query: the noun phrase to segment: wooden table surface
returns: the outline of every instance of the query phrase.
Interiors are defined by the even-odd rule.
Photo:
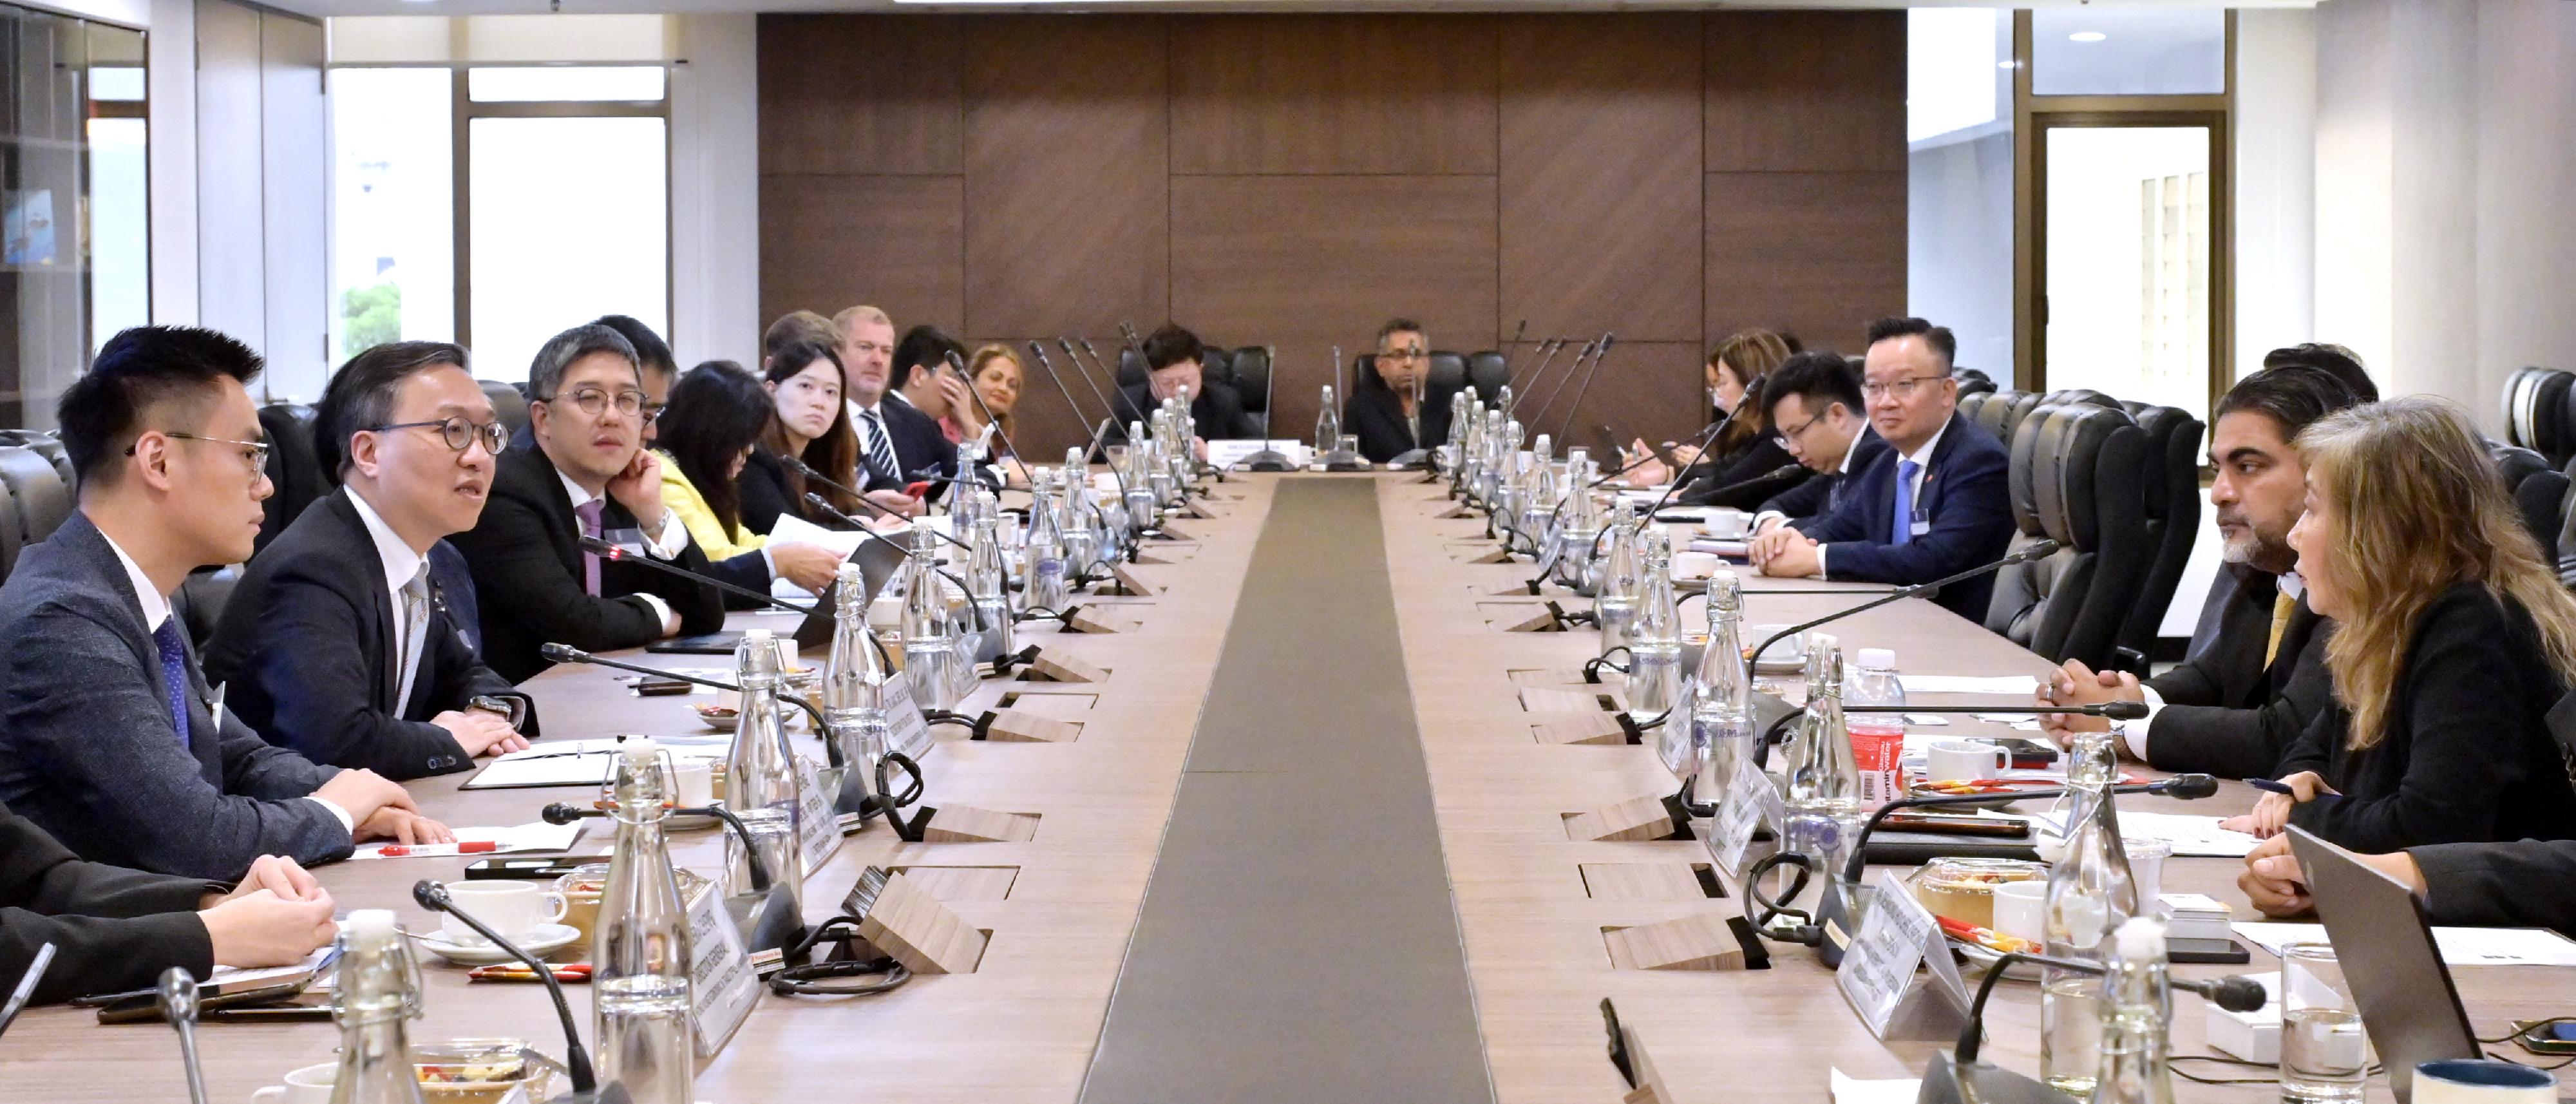
[[[928,759],[928,800],[1042,815],[1027,843],[903,844],[879,824],[853,836],[805,888],[808,919],[826,919],[863,866],[1011,868],[1007,895],[951,896],[950,905],[993,939],[975,973],[921,978],[885,997],[763,998],[738,1035],[700,1074],[700,1099],[721,1102],[814,1098],[1066,1104],[1079,1096],[1242,580],[1278,478],[1236,476],[1215,487],[1214,518],[1175,521],[1188,540],[1157,544],[1136,573],[1165,590],[1148,598],[1104,599],[1141,624],[1123,635],[1022,634],[1111,670],[1096,686],[990,679],[960,708],[971,713],[1018,694],[1017,706],[1084,722],[1079,739],[1057,744],[971,742],[949,727]],[[1542,745],[1533,735],[1512,672],[1570,672],[1595,650],[1593,633],[1504,633],[1490,624],[1497,589],[1527,576],[1530,566],[1463,564],[1481,523],[1436,518],[1449,504],[1412,475],[1376,479],[1402,644],[1488,1062],[1499,1101],[1616,1101],[1624,1090],[1605,1058],[1598,1000],[1614,997],[1678,1102],[1825,1098],[1829,1067],[1860,1077],[1915,1076],[1935,1046],[1878,1043],[1847,1009],[1828,972],[1802,948],[1774,946],[1772,970],[1735,973],[1614,970],[1601,929],[1735,907],[1722,900],[1592,899],[1581,864],[1706,864],[1699,842],[1568,843],[1559,815],[1674,787],[1648,747]],[[87,1011],[45,1007],[24,1014],[0,1046],[0,1101],[184,1101],[175,1037],[161,1026],[100,1027]],[[1928,603],[1911,599],[1839,623],[1843,646],[1892,646],[1909,674],[2040,673],[2038,658]],[[635,698],[603,668],[559,668],[531,681],[549,739],[700,730],[684,698]],[[415,1042],[502,1035],[560,1052],[551,1005],[538,985],[474,985],[432,960]],[[294,1067],[331,1060],[338,1037],[331,1025],[222,1025],[198,1033],[211,1100],[240,1101]],[[2576,970],[2457,969],[2460,991],[2481,1034],[2501,1034],[2505,1020],[2565,1011]],[[419,931],[436,925],[408,896],[415,879],[458,877],[464,859],[411,859],[330,865],[316,872],[342,908],[386,907]],[[461,791],[465,773],[413,784],[426,812],[456,826],[524,824],[547,802],[587,796],[573,789]],[[2011,984],[1996,992],[1988,1057],[2026,1073],[2036,1066],[2036,990]],[[2251,917],[2232,885],[2234,860],[2172,859],[2166,887],[2210,893]],[[1751,597],[1749,622],[1789,622],[1842,607],[1852,596],[1810,593]],[[675,859],[709,873],[721,863],[719,837],[702,831],[675,837]],[[2134,807],[2229,813],[2251,807],[2252,791],[2233,783],[2210,802],[2141,801]],[[2197,998],[2177,998],[2176,1053],[2205,1053]],[[2271,1085],[2219,1089],[2182,1084],[2184,1100],[2269,1100]],[[700,667],[724,659],[638,655],[647,664]],[[785,617],[737,614],[734,623],[792,628]],[[603,849],[605,828],[595,824],[576,851]],[[576,986],[571,997],[587,1036],[589,998]]]

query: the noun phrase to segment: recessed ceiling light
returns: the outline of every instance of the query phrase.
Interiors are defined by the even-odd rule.
[[[2070,40],[2079,43],[2091,43],[2104,41],[2107,37],[2105,33],[2097,31],[2078,31],[2069,35]]]

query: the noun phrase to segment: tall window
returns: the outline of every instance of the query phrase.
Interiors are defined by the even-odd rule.
[[[149,260],[144,159],[146,108],[143,74],[143,32],[0,4],[0,158],[0,426],[51,426],[56,398],[87,366],[98,341],[149,318]]]
[[[338,153],[335,215],[338,344],[341,356],[392,339],[455,339],[470,346],[483,378],[520,380],[543,339],[572,324],[608,313],[628,314],[663,332],[669,319],[667,82],[659,66],[486,68],[350,68],[332,72]]]

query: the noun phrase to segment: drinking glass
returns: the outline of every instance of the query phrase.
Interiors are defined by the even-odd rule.
[[[2295,1104],[2360,1101],[2372,1054],[2362,1019],[2341,965],[2330,943],[2311,942],[2286,944],[2281,950],[2281,1020],[2279,1084],[2283,1101]]]

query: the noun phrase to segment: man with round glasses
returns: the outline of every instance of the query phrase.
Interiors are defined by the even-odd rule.
[[[662,503],[660,459],[641,445],[651,415],[638,353],[632,343],[610,326],[588,323],[557,334],[541,347],[529,368],[529,447],[506,449],[494,466],[488,501],[472,527],[451,537],[471,569],[480,614],[484,661],[504,678],[519,682],[548,668],[540,647],[553,642],[592,652],[635,647],[674,635],[718,632],[725,614],[714,588],[595,553],[582,542],[593,538],[700,574],[709,564],[676,513]]]
[[[1384,463],[1408,452],[1441,444],[1449,434],[1448,403],[1457,386],[1436,389],[1429,386],[1430,348],[1424,326],[1409,319],[1397,317],[1381,326],[1374,355],[1352,378],[1350,394],[1343,398],[1343,431],[1359,437],[1362,456],[1374,463]]]
[[[404,779],[469,769],[476,757],[524,749],[534,719],[528,702],[468,648],[428,560],[434,545],[478,523],[509,438],[457,345],[417,340],[380,345],[354,356],[332,379],[315,412],[315,452],[342,487],[305,511],[250,563],[227,606],[206,666],[211,677],[230,686],[235,709],[254,729],[314,760]]]

